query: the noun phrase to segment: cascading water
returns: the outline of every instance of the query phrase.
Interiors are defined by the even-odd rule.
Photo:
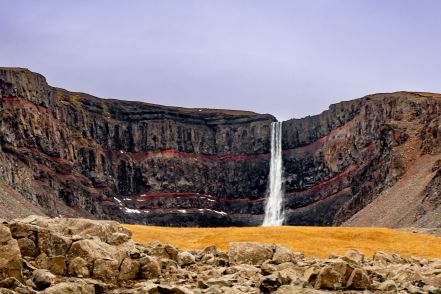
[[[271,127],[271,155],[269,179],[269,194],[266,200],[265,213],[263,226],[278,226],[282,225],[284,220],[283,203],[284,194],[282,184],[282,172],[283,168],[282,161],[282,122],[272,122]]]

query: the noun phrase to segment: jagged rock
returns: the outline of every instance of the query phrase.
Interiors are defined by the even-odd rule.
[[[341,289],[345,287],[351,273],[352,269],[349,264],[341,260],[330,260],[327,265],[322,268],[319,272],[316,279],[315,286],[316,289],[330,289],[334,290]]]
[[[72,282],[63,282],[46,289],[43,293],[44,294],[95,294],[95,291],[93,287],[91,287],[84,283]]]
[[[319,268],[314,267],[310,267],[306,269],[303,276],[306,281],[312,285],[315,285],[319,272],[320,271]]]
[[[64,275],[64,274],[66,271],[66,257],[64,256],[52,256],[54,257],[49,257],[47,261],[47,266],[46,268],[53,273],[57,275]]]
[[[132,290],[128,290],[120,289],[111,291],[109,294],[163,294],[161,293],[168,294],[194,294],[192,291],[185,287],[176,286],[162,285],[155,284],[151,282],[144,282],[134,286],[136,287]]]
[[[397,292],[398,288],[395,282],[391,280],[387,280],[385,281],[379,285],[378,285],[377,289],[381,291],[396,292]]]
[[[8,272],[9,268],[1,268],[2,273],[6,279],[0,280],[0,288],[14,291],[18,293],[36,293],[33,289],[43,290],[47,288],[43,293],[110,293],[118,294],[165,293],[290,293],[316,293],[320,289],[350,293],[357,291],[399,291],[407,293],[437,293],[441,285],[441,261],[412,257],[407,261],[396,254],[376,253],[372,259],[366,258],[356,250],[351,250],[344,256],[333,256],[327,259],[308,259],[281,246],[273,244],[247,243],[230,243],[228,253],[213,247],[202,250],[182,251],[173,246],[156,243],[144,245],[135,243],[129,239],[122,242],[112,242],[111,235],[103,235],[102,230],[90,230],[86,239],[70,232],[58,224],[66,222],[56,219],[50,220],[38,217],[26,219],[26,225],[20,225],[20,220],[14,220],[14,235],[5,224],[0,226],[0,247],[14,243],[13,235],[20,239],[34,240],[42,231],[50,245],[55,245],[54,250],[46,248],[37,257],[27,256],[25,260],[20,255],[18,242],[15,243],[15,260],[20,266],[21,279],[13,278],[14,271]],[[92,227],[99,228],[99,221],[93,221]],[[81,226],[87,227],[86,220],[80,220]],[[69,250],[62,249],[68,243],[72,244]],[[65,254],[52,256],[55,252],[65,252]],[[225,260],[225,264],[220,265],[218,260]],[[74,219],[68,222],[75,226]],[[94,237],[93,231],[99,235]],[[23,246],[24,252],[28,248]]]
[[[104,280],[104,281],[111,280],[115,280],[118,275],[119,274],[118,269],[119,264],[118,261],[111,259],[96,259],[93,264],[92,276],[97,279]]]
[[[55,256],[66,255],[67,251],[71,248],[72,240],[66,237],[50,231],[42,228],[37,232],[38,243],[38,247],[41,253],[45,253],[48,256]]]
[[[68,273],[70,276],[74,276],[80,278],[87,278],[91,275],[90,274],[88,266],[88,262],[83,259],[84,258],[79,257],[75,257],[71,259],[70,258],[68,265]]]
[[[26,238],[23,238],[17,239],[17,242],[20,248],[20,249],[22,256],[27,257],[25,256],[32,257],[36,257],[39,253],[39,251],[37,247],[34,242],[30,239],[25,237]]]
[[[378,251],[374,253],[373,260],[375,260],[375,261],[387,264],[388,263],[404,263],[406,262],[402,257],[397,254],[391,254],[385,253],[381,251]]]
[[[228,244],[228,252],[229,260],[230,264],[243,264],[260,265],[267,260],[271,260],[273,256],[274,245],[270,244],[257,243],[249,242],[234,242]]]
[[[277,245],[275,249],[275,251],[272,260],[275,264],[279,264],[293,261],[294,257],[294,255],[292,251],[290,249],[283,246]]]
[[[158,242],[154,242],[147,244],[147,247],[146,252],[148,255],[156,257],[160,259],[163,258],[171,259],[176,261],[177,259],[178,251],[179,253],[178,249],[171,245],[167,244],[162,244]]]
[[[0,224],[0,280],[9,277],[14,277],[19,280],[23,280],[22,271],[22,266],[21,255],[17,240],[13,239],[9,228],[2,224]]]
[[[295,273],[283,272],[276,272],[268,276],[263,277],[263,278],[260,283],[259,288],[262,292],[263,293],[272,293],[277,290],[280,286],[289,284],[299,278]]]
[[[147,257],[144,257],[139,260],[140,268],[140,272],[141,278],[146,279],[156,279],[160,277],[161,275],[161,266],[159,262],[154,258],[149,256],[145,256]]]
[[[36,286],[38,290],[43,290],[51,286],[54,282],[56,278],[57,277],[47,270],[42,269],[38,269],[34,271],[32,280]]]
[[[365,289],[365,290],[370,288],[371,282],[369,277],[366,271],[362,269],[357,268],[352,271],[352,272],[346,284],[346,288],[353,289]]]
[[[210,253],[206,253],[208,254],[203,254],[203,256],[201,258],[201,262],[208,265],[214,265],[216,261],[216,259],[214,255]]]
[[[12,290],[4,288],[0,288],[0,294],[15,294],[18,292],[15,292]]]
[[[81,257],[89,263],[91,263],[97,259],[108,260],[112,260],[115,255],[116,255],[115,250],[112,246],[97,240],[88,239],[86,240],[82,240],[74,242],[70,248],[67,254],[69,258],[77,257]]]
[[[363,263],[364,261],[365,256],[359,250],[355,249],[351,249],[346,252],[345,256],[351,260],[357,263]]]
[[[325,293],[325,292],[317,290],[311,289],[306,289],[298,286],[290,285],[283,285],[277,289],[274,293],[277,294],[289,294],[293,293],[306,294],[314,294]]]
[[[120,266],[118,279],[121,280],[132,280],[136,279],[140,270],[140,266],[139,262],[130,258],[125,258],[121,264]],[[155,275],[149,275],[151,276],[149,277],[153,276]],[[144,276],[146,276],[145,273]]]
[[[185,266],[190,265],[195,263],[195,256],[189,252],[187,251],[182,252],[178,253],[177,257],[177,261],[180,266]]]
[[[22,283],[15,278],[13,277],[8,277],[10,278],[6,278],[0,281],[0,288],[2,288],[13,289],[17,287],[22,286]]]
[[[107,241],[108,244],[113,245],[120,245],[126,242],[130,239],[130,235],[129,234],[121,233],[113,233]]]
[[[268,260],[264,262],[260,267],[263,275],[267,275],[271,274],[279,269],[277,267],[271,260]]]
[[[432,286],[430,286],[427,288],[427,292],[430,294],[441,294],[441,288],[436,287]]]
[[[0,281],[0,288],[5,289],[14,290],[15,292],[13,293],[28,294],[32,294],[37,293],[25,285],[24,285],[19,281],[15,278],[11,277]],[[1,294],[1,290],[0,292]]]

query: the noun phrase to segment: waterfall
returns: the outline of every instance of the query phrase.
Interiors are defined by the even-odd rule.
[[[269,179],[269,194],[266,199],[265,212],[263,226],[278,226],[282,225],[284,220],[283,203],[284,193],[283,195],[282,178],[282,172],[283,168],[282,163],[282,122],[272,122],[271,127],[271,155]]]

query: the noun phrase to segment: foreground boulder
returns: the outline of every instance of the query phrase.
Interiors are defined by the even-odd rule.
[[[29,217],[22,220],[15,220],[0,225],[0,293],[45,294],[92,293],[135,294],[147,293],[204,294],[233,293],[319,293],[328,292],[354,293],[368,291],[383,293],[401,292],[406,293],[441,293],[441,260],[428,260],[416,257],[406,259],[396,254],[376,252],[370,260],[356,249],[351,249],[343,256],[334,255],[327,259],[308,259],[302,254],[280,245],[248,242],[237,242],[228,244],[228,251],[223,251],[213,245],[201,250],[183,251],[174,246],[157,242],[138,244],[133,241],[129,232],[118,223],[80,219],[52,219],[40,217]]]
[[[271,244],[266,244],[250,242],[234,242],[229,244],[228,248],[228,252],[229,260],[230,264],[241,264],[262,265],[266,260],[270,260],[273,258],[275,246]]]
[[[17,240],[13,239],[10,230],[6,225],[0,224],[0,280],[9,277],[13,277],[19,280],[23,280],[22,271],[22,258],[19,246]]]

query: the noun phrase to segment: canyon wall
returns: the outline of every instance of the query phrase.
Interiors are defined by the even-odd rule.
[[[257,225],[262,222],[270,155],[270,124],[275,120],[274,116],[243,111],[181,108],[99,98],[87,94],[71,92],[49,86],[43,76],[24,69],[1,68],[0,73],[0,182],[33,206],[50,216],[80,216],[157,225],[192,226]],[[435,94],[399,92],[390,94],[378,94],[334,105],[320,115],[283,122],[283,152],[285,179],[287,224],[306,225],[339,225],[370,203],[384,190],[392,186],[405,174],[416,158],[429,154],[436,155],[441,153],[441,134],[440,125],[441,99]],[[3,202],[4,209],[14,209]],[[428,187],[426,194],[434,193]]]

